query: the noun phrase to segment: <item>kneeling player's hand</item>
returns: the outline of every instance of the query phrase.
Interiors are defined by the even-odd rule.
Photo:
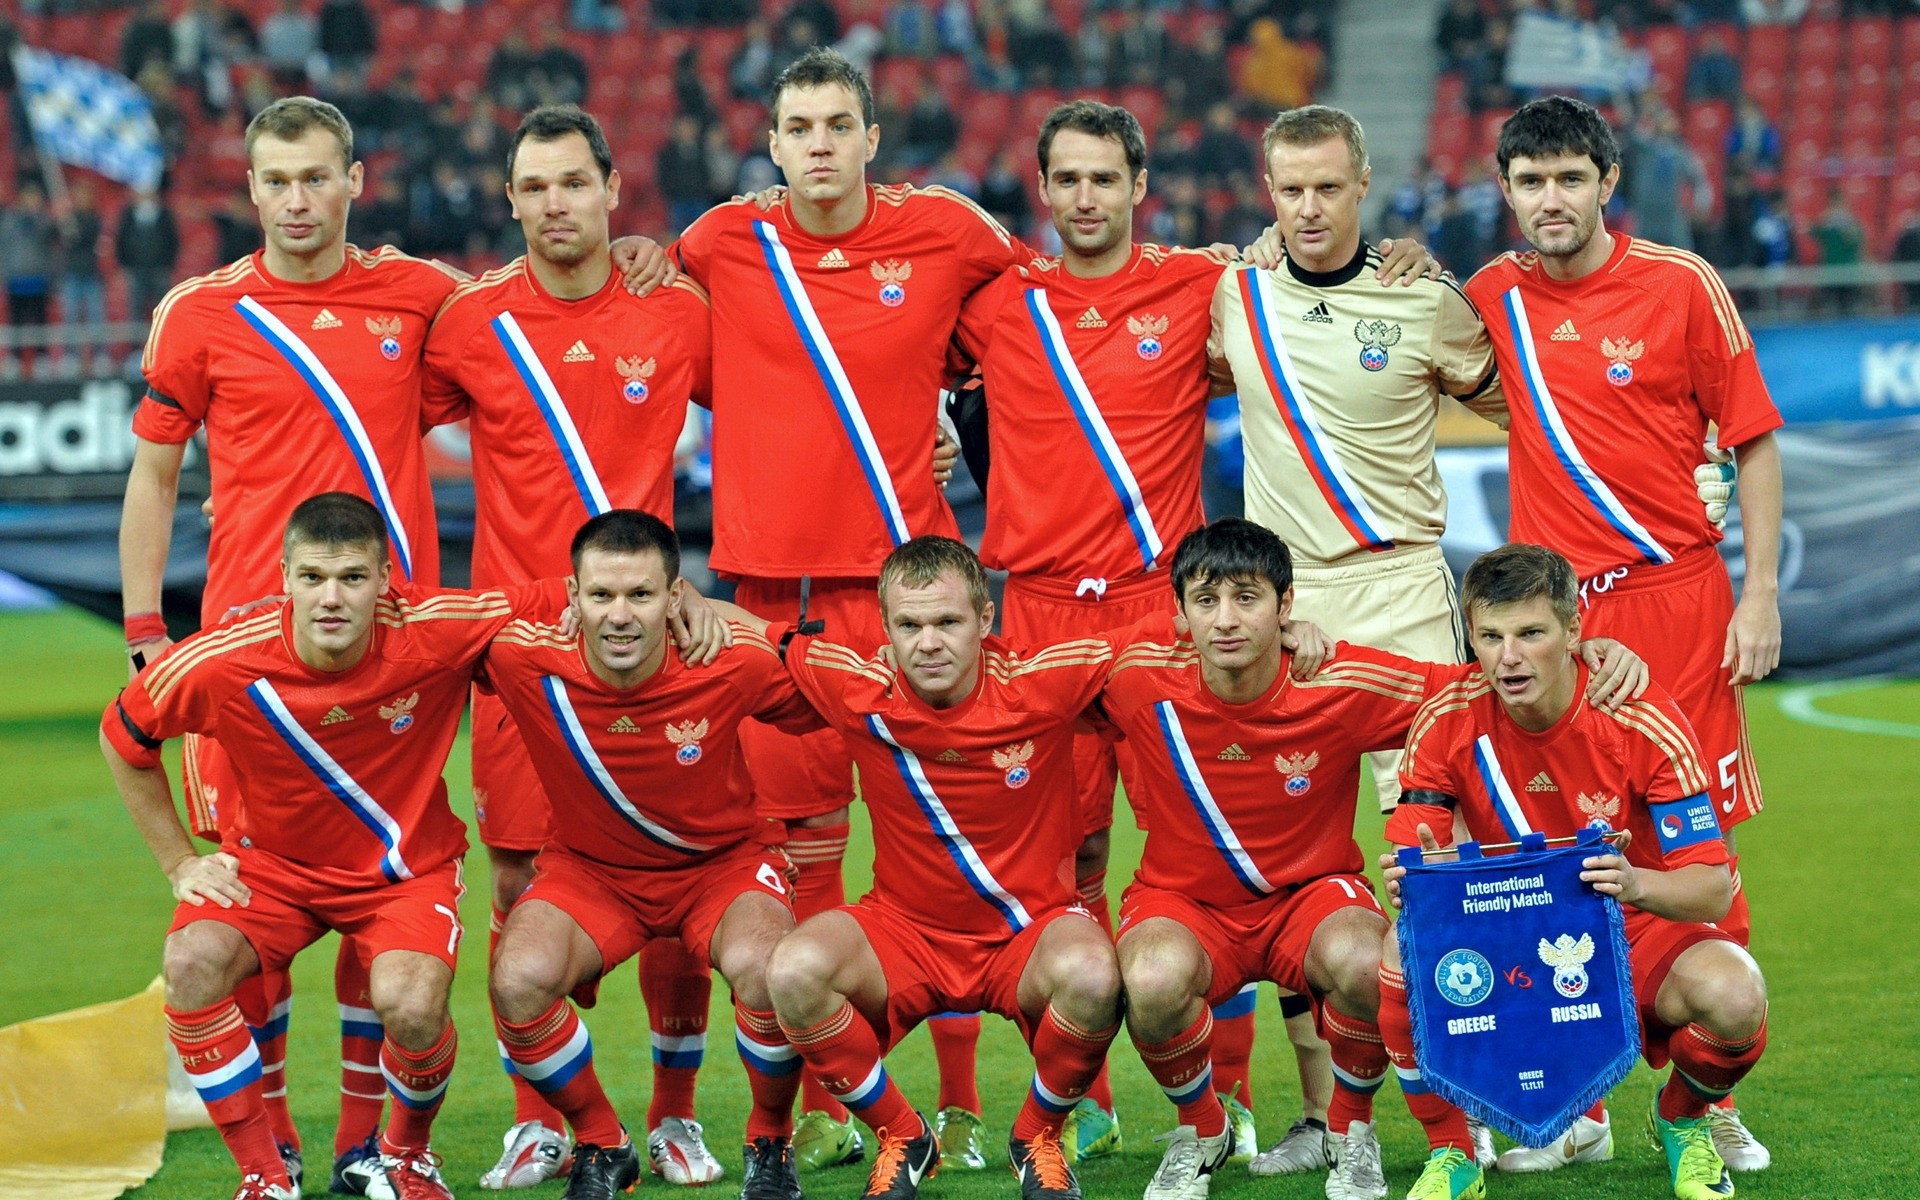
[[[670,631],[685,662],[692,667],[708,665],[725,649],[732,645],[732,633],[726,621],[704,597],[689,587],[684,590],[678,612],[670,618]]]
[[[1325,632],[1310,621],[1287,621],[1281,632],[1281,642],[1291,655],[1290,673],[1293,679],[1304,681],[1313,678],[1333,657],[1335,643]]]
[[[1644,660],[1620,642],[1607,638],[1585,639],[1580,645],[1580,654],[1591,672],[1586,698],[1597,707],[1610,712],[1643,694],[1650,680],[1650,673]]]
[[[1383,871],[1383,878],[1390,903],[1395,909],[1402,907],[1400,881],[1406,875],[1406,868],[1399,863],[1396,851],[1391,851],[1380,855],[1379,864]],[[1430,826],[1422,821],[1415,831],[1424,857],[1439,857],[1443,850]]]
[[[1636,904],[1643,894],[1637,870],[1624,856],[1624,851],[1631,841],[1631,833],[1622,829],[1613,841],[1613,847],[1610,853],[1583,860],[1581,879],[1603,895],[1609,895],[1626,904]]]
[[[251,892],[239,879],[237,858],[221,851],[208,855],[189,855],[168,872],[174,896],[179,901],[202,907],[210,900],[222,908],[230,908],[237,904],[244,906],[250,904]]]
[[[639,236],[627,236],[615,240],[610,247],[615,270],[620,273],[627,291],[637,296],[645,296],[657,288],[669,286],[679,273],[661,246],[650,238]]]

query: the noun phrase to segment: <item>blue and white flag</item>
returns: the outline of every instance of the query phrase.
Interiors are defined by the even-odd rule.
[[[1401,913],[1398,930],[1418,1062],[1417,1079],[1402,1078],[1403,1088],[1431,1091],[1528,1146],[1548,1145],[1630,1072],[1642,1048],[1621,906],[1579,880],[1583,859],[1605,851],[1598,826],[1581,831],[1578,845],[1549,849],[1540,833],[1523,834],[1518,854],[1483,858],[1477,843],[1463,843],[1458,862],[1423,863],[1418,849],[1402,850]]]
[[[13,62],[32,133],[41,149],[67,164],[88,168],[136,188],[157,188],[164,166],[164,154],[148,98],[130,79],[92,60],[20,46],[14,51]]]

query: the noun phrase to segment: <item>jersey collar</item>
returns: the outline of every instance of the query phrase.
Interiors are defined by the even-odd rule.
[[[1370,249],[1363,240],[1358,246],[1353,257],[1346,265],[1327,272],[1318,272],[1307,270],[1288,257],[1284,260],[1287,270],[1296,281],[1311,287],[1330,288],[1344,284],[1356,278],[1366,266]]]

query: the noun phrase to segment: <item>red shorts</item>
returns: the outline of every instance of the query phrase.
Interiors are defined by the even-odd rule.
[[[240,879],[251,891],[251,902],[245,907],[177,905],[169,933],[208,919],[236,928],[258,955],[263,973],[285,970],[297,953],[331,930],[356,938],[367,962],[393,949],[432,955],[454,969],[463,928],[457,912],[464,889],[459,858],[399,883],[368,884],[363,874],[298,863],[252,846],[227,850],[238,858]]]
[[[754,783],[757,810],[764,816],[789,822],[823,815],[848,806],[854,798],[852,759],[839,732],[829,729],[801,735],[790,734],[754,719],[740,724],[740,738]],[[888,643],[879,612],[875,579],[811,578],[806,619],[825,621],[820,636],[869,656]],[[744,576],[738,582],[734,603],[758,616],[774,621],[794,622],[799,616],[799,580]]]
[[[1055,920],[1070,917],[1093,920],[1087,910],[1077,905],[1059,907],[1039,914],[1027,928],[1004,939],[939,929],[891,904],[870,897],[839,909],[856,919],[881,964],[888,990],[886,1012],[874,1028],[884,1053],[926,1018],[945,1012],[993,1012],[1016,1023],[1030,1045],[1033,1034],[1031,1023],[1018,1005],[1018,985],[1042,932]]]
[[[1674,963],[1683,952],[1701,942],[1719,940],[1740,944],[1731,934],[1715,925],[1676,921],[1636,911],[1626,913],[1626,928],[1635,1000],[1643,1034],[1643,1056],[1651,1067],[1658,1069],[1669,1061],[1668,1040],[1676,1029],[1661,1022],[1656,1012],[1656,998]]]
[[[229,757],[212,737],[187,733],[182,740],[183,788],[190,832],[197,837],[218,844],[222,839],[221,811],[223,802],[228,815],[236,811],[240,794],[238,780]]]
[[[602,958],[602,976],[620,965],[656,937],[678,937],[697,962],[709,962],[711,941],[728,907],[741,896],[751,893],[767,894],[791,906],[782,858],[757,841],[748,841],[681,868],[629,868],[595,862],[555,844],[540,852],[535,880],[518,903],[541,899],[571,917],[594,942]],[[598,978],[575,988],[574,999],[583,1007],[592,1007],[597,998]]]
[[[1342,909],[1357,908],[1385,916],[1366,876],[1341,874],[1321,877],[1284,891],[1232,907],[1206,906],[1179,892],[1132,884],[1121,898],[1119,937],[1124,937],[1129,927],[1158,916],[1173,920],[1193,934],[1212,965],[1212,978],[1206,999],[1210,1008],[1226,1001],[1251,982],[1271,981],[1312,1001],[1317,1023],[1321,1000],[1306,978],[1305,962],[1314,933],[1323,921]]]
[[[1742,690],[1728,685],[1730,671],[1719,666],[1735,604],[1729,578],[1717,550],[1709,548],[1691,553],[1668,565],[1620,567],[1581,583],[1582,637],[1613,637],[1646,659],[1653,679],[1671,694],[1692,726],[1701,747],[1720,826],[1730,828],[1762,811],[1763,797],[1748,741]]]
[[[1177,609],[1166,571],[1140,575],[1097,593],[1091,586],[1078,596],[1075,585],[1064,581],[1026,576],[1008,577],[1001,614],[1002,637],[1012,645],[1023,650],[1125,628],[1151,616],[1170,614]],[[1086,731],[1074,737],[1073,757],[1080,802],[1081,838],[1111,828],[1117,778],[1140,779],[1135,747],[1129,742],[1116,743]],[[1144,828],[1136,810],[1136,824]]]
[[[538,852],[553,834],[550,802],[509,712],[497,696],[474,689],[472,693],[472,780],[476,819],[481,843],[491,848],[507,851]]]

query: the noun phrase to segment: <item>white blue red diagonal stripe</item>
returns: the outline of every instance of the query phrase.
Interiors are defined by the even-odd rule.
[[[1314,405],[1298,381],[1284,339],[1266,299],[1255,267],[1236,272],[1253,340],[1264,375],[1282,418],[1311,478],[1336,517],[1360,547],[1376,552],[1394,548],[1384,523],[1377,517],[1344,467],[1333,444],[1319,424]]]
[[[394,819],[294,718],[270,682],[262,677],[247,688],[247,694],[271,727],[288,745],[322,784],[344,804],[382,843],[384,851],[379,864],[383,874],[392,882],[412,878],[413,874],[401,855],[402,830]]]
[[[1032,918],[1022,904],[997,881],[969,841],[960,830],[927,779],[916,755],[896,741],[883,720],[875,713],[864,718],[872,735],[889,747],[908,790],[973,890],[998,911],[1016,933],[1032,924]]]
[[[862,1111],[870,1107],[880,1099],[886,1090],[888,1079],[883,1063],[877,1061],[865,1077],[846,1092],[828,1091],[841,1103],[856,1111]]]
[[[1521,365],[1527,397],[1558,464],[1599,515],[1650,564],[1670,563],[1674,558],[1629,511],[1585,459],[1566,428],[1540,366],[1535,343],[1518,285],[1508,290],[1503,297],[1515,353]]]
[[[595,789],[615,812],[638,832],[661,845],[686,854],[703,853],[715,847],[684,839],[647,817],[627,798],[591,743],[573,707],[564,683],[558,676],[547,675],[542,678],[542,686],[562,738],[581,770]]]
[[[248,294],[235,304],[242,317],[301,377],[340,431],[356,461],[370,496],[381,514],[392,544],[392,553],[407,580],[412,580],[410,542],[389,490],[386,478],[375,448],[348,396],[316,355],[295,333]]]
[[[250,1039],[244,1050],[232,1059],[198,1070],[187,1068],[187,1073],[202,1101],[210,1103],[226,1098],[261,1078],[263,1065],[257,1047]]]
[[[743,1063],[751,1069],[768,1076],[783,1076],[799,1070],[804,1063],[797,1050],[789,1044],[770,1045],[754,1041],[736,1026],[736,1044]]]
[[[1071,1111],[1076,1105],[1079,1099],[1079,1095],[1069,1096],[1059,1093],[1048,1087],[1037,1068],[1031,1079],[1030,1092],[1036,1103],[1042,1108],[1054,1113],[1063,1113]]]
[[[1171,1102],[1177,1105],[1189,1103],[1211,1088],[1211,1066],[1210,1061],[1205,1069],[1195,1078],[1185,1083],[1172,1087],[1162,1085],[1162,1090]]]
[[[753,226],[783,303],[840,420],[885,523],[892,545],[899,546],[911,537],[886,464],[852,386],[776,229],[768,222],[756,221]]]
[[[703,1063],[706,1044],[706,1033],[678,1036],[651,1032],[652,1059],[655,1065],[670,1068],[699,1068]]]
[[[574,1031],[565,1043],[535,1062],[513,1061],[513,1070],[539,1092],[549,1093],[562,1089],[583,1069],[592,1062],[593,1054],[592,1042],[584,1022],[576,1022]]]
[[[1083,377],[1048,302],[1046,289],[1032,288],[1025,292],[1025,302],[1055,379],[1116,496],[1147,569],[1152,569],[1165,547],[1147,507],[1142,490]]]
[[[1276,888],[1264,878],[1215,801],[1193,755],[1172,702],[1160,701],[1154,707],[1171,761],[1185,791],[1217,850],[1222,854],[1236,878],[1254,895],[1269,895]]]
[[[507,357],[542,416],[589,516],[600,516],[611,508],[603,486],[568,410],[544,366],[511,313],[503,312],[489,323]]]
[[[1474,743],[1475,763],[1492,806],[1511,840],[1517,841],[1532,829],[1499,763],[1489,736],[1481,734]]]

